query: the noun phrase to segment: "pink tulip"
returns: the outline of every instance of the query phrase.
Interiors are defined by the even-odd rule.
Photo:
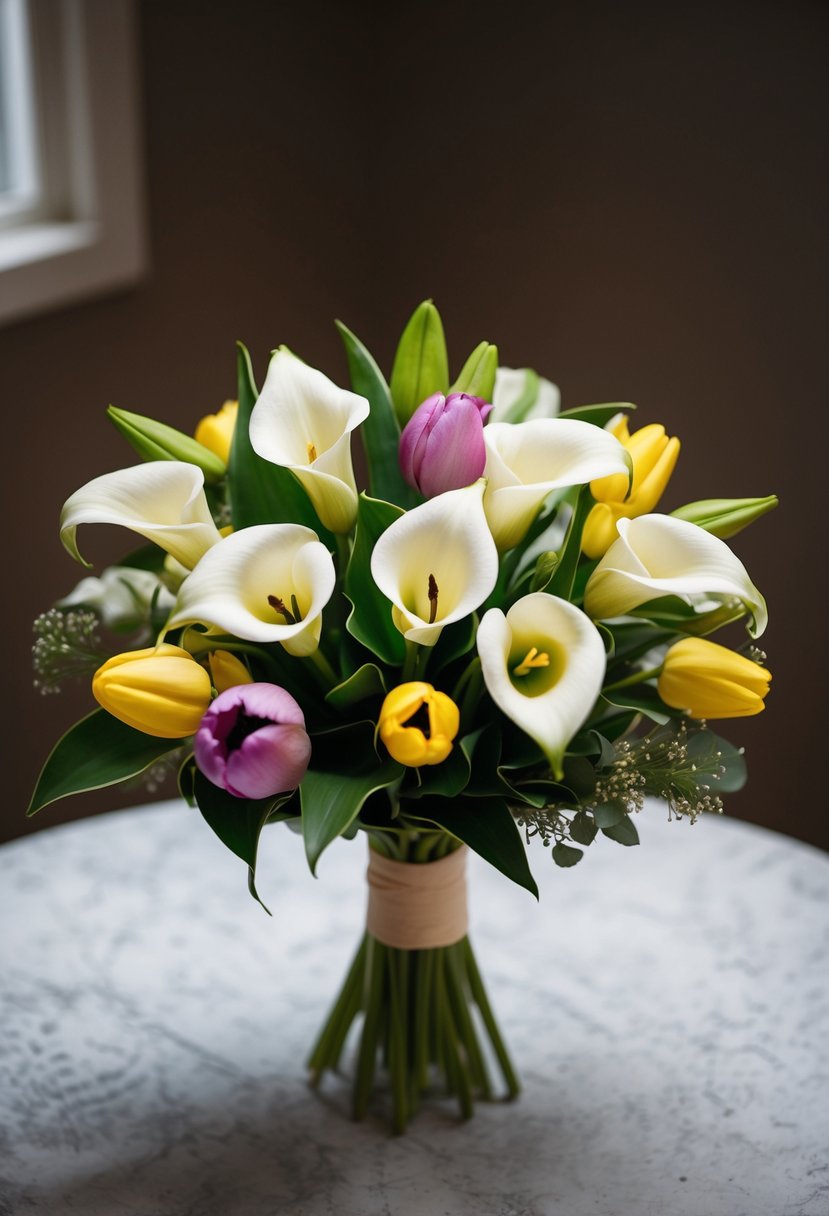
[[[402,431],[399,448],[400,467],[407,482],[428,498],[450,490],[462,488],[475,482],[483,473],[486,460],[486,453],[483,435],[483,423],[493,407],[480,398],[461,393],[454,393],[447,396],[437,393],[423,401]]]
[[[214,700],[204,715],[194,739],[194,754],[199,769],[213,783],[239,798],[261,799],[295,788],[305,775],[311,755],[311,742],[306,732],[303,712],[293,697],[281,687],[267,683],[252,683],[228,688]]]

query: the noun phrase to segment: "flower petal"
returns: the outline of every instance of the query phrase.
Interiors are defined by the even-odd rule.
[[[260,728],[245,738],[240,747],[230,753],[225,770],[224,779],[227,790],[238,797],[260,799],[295,788],[307,770],[311,752],[311,740],[302,726],[274,724]]]
[[[202,471],[194,465],[175,461],[154,461],[106,474],[94,479],[75,492],[64,504],[60,522],[61,541],[74,558],[86,565],[77,548],[76,533],[78,525],[89,523],[107,523],[123,526],[154,542],[188,568],[192,568],[206,551],[221,539],[203,492],[204,478]]]

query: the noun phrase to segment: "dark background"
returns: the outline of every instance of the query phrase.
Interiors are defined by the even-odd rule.
[[[497,340],[504,364],[533,366],[560,384],[565,405],[621,399],[639,404],[638,422],[661,421],[684,445],[664,508],[704,497],[780,494],[781,508],[731,543],[770,602],[771,624],[762,642],[775,677],[767,714],[722,725],[749,754],[750,784],[726,803],[728,812],[829,847],[822,774],[826,628],[827,370],[827,7],[821,3],[583,4],[513,5],[484,20],[480,6],[417,4],[399,12],[353,4],[280,4],[259,0],[146,0],[138,6],[152,269],[142,286],[0,329],[0,374],[4,407],[4,786],[0,839],[145,798],[143,793],[106,790],[59,804],[28,823],[22,816],[38,769],[59,734],[92,705],[86,689],[42,699],[31,690],[30,622],[83,575],[59,546],[56,518],[66,496],[91,477],[135,460],[103,414],[109,401],[188,429],[234,392],[234,339],[247,341],[261,378],[270,348],[284,342],[343,384],[347,373],[332,318],[347,320],[388,370],[396,338],[415,304],[432,295],[442,311],[454,370],[479,339]],[[102,565],[126,551],[131,538],[107,528],[88,528],[83,551]]]

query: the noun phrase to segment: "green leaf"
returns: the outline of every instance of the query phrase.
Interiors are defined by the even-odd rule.
[[[403,331],[393,363],[390,385],[394,408],[400,425],[404,426],[421,403],[436,391],[445,394],[448,390],[449,380],[448,359],[442,322],[438,311],[431,300],[426,300],[418,306]]]
[[[589,846],[592,842],[597,834],[598,828],[595,822],[587,815],[583,812],[578,812],[570,824],[570,836],[576,843],[585,846]]]
[[[630,816],[624,815],[619,823],[602,829],[603,835],[627,847],[640,844],[638,832]]]
[[[420,767],[417,771],[419,778],[419,785],[414,789],[406,791],[406,797],[415,800],[430,796],[437,796],[449,798],[455,797],[463,791],[468,783],[470,775],[470,761],[463,748],[456,745],[445,760],[440,764]]]
[[[449,393],[464,393],[481,398],[491,403],[495,385],[495,380],[498,363],[498,354],[497,347],[484,341],[474,349],[466,361],[457,379],[449,389]]]
[[[604,830],[617,826],[625,817],[625,813],[624,808],[615,803],[609,803],[594,807],[592,813],[594,824],[600,829]]]
[[[682,717],[684,712],[667,707],[659,696],[656,688],[645,682],[626,688],[619,689],[601,696],[596,704],[602,709],[634,709],[638,712],[643,713],[653,721],[663,726],[673,717]]]
[[[558,562],[546,587],[546,592],[566,600],[570,600],[581,551],[581,539],[584,526],[594,502],[588,486],[583,486],[579,492],[562,547],[558,555]]]
[[[728,741],[709,729],[689,732],[687,740],[688,754],[696,764],[699,774],[700,783],[710,784],[714,793],[729,793],[738,791],[745,785],[747,778],[747,769],[742,750],[737,748]],[[726,771],[718,776],[711,775],[711,770],[722,766]]]
[[[596,404],[572,408],[561,412],[558,417],[588,422],[603,428],[616,414],[623,412],[628,413],[636,410],[636,406],[631,403],[610,403],[606,404]]]
[[[327,846],[350,827],[365,802],[372,794],[395,784],[403,775],[403,767],[395,762],[389,762],[362,775],[355,775],[339,772],[320,772],[308,770],[300,787],[303,832],[306,854],[311,871],[315,874],[319,858]]]
[[[123,567],[146,570],[156,573],[162,572],[167,554],[158,546],[152,543],[148,543],[141,546],[114,564]]]
[[[378,588],[371,575],[370,562],[374,546],[381,535],[403,512],[400,508],[384,501],[373,499],[363,494],[359,498],[355,541],[345,578],[345,594],[354,606],[345,626],[353,636],[384,662],[394,666],[402,665],[405,653],[405,641],[392,621],[391,604]]]
[[[478,622],[477,614],[473,614],[443,628],[437,643],[428,653],[428,671],[431,678],[451,663],[471,650],[475,642]]]
[[[255,885],[255,875],[259,836],[266,823],[280,817],[287,818],[289,813],[279,816],[280,808],[293,797],[293,791],[258,800],[236,797],[209,781],[200,771],[195,773],[194,790],[196,800],[203,817],[222,843],[248,865],[248,885],[251,894],[270,916],[269,910],[258,895]]]
[[[344,710],[359,702],[372,696],[385,696],[387,690],[383,673],[377,665],[369,663],[363,665],[349,677],[326,694],[325,700],[337,710]]]
[[[177,785],[180,795],[191,808],[196,806],[195,791],[195,778],[197,770],[194,756],[190,753],[180,765],[177,775]]]
[[[337,320],[336,324],[345,347],[353,391],[369,400],[370,413],[362,425],[360,434],[366,449],[370,493],[374,497],[408,508],[416,503],[417,496],[404,480],[399,465],[398,454],[400,431],[394,411],[390,390],[383,375],[372,356],[359,339],[342,323]]]
[[[238,396],[239,408],[228,467],[228,479],[233,527],[237,530],[258,524],[291,522],[302,524],[314,530],[323,542],[333,549],[335,543],[330,533],[323,528],[306,493],[288,469],[265,460],[253,450],[249,437],[250,417],[258,396],[248,351],[242,343],[237,343]]]
[[[150,461],[165,460],[191,463],[201,469],[207,483],[216,483],[224,477],[226,470],[225,462],[212,451],[190,436],[166,424],[145,416],[111,406],[107,410],[107,415],[119,431],[143,459]]]
[[[28,817],[63,797],[116,784],[144,771],[164,755],[181,747],[186,740],[158,738],[133,729],[102,709],[97,709],[74,725],[57,743],[48,758],[40,775],[27,812]]]
[[[500,798],[475,798],[465,796],[452,799],[434,799],[418,803],[416,812],[407,814],[407,818],[420,819],[433,823],[464,843],[508,878],[538,898],[538,890],[529,868],[526,852],[520,832],[506,802]]]
[[[552,857],[557,866],[564,867],[571,867],[577,864],[581,861],[584,855],[582,850],[567,845],[563,843],[557,843],[552,849]]]

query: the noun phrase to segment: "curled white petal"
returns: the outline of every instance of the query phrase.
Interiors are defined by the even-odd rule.
[[[499,367],[496,372],[492,402],[493,406],[490,421],[515,423],[536,418],[552,418],[558,414],[560,406],[560,391],[555,384],[527,368],[519,369]],[[524,407],[529,397],[530,404]]]
[[[485,684],[497,707],[539,745],[558,778],[560,774],[565,749],[591,711],[600,693],[605,671],[605,652],[600,634],[586,615],[571,603],[539,591],[519,599],[505,615],[500,609],[490,609],[481,620],[476,638]],[[526,674],[516,674],[533,651],[550,659],[547,666],[530,667]]]
[[[250,441],[255,451],[266,460],[290,469],[303,486],[324,526],[337,533],[345,533],[354,525],[357,512],[357,493],[351,458],[350,434],[369,414],[369,403],[365,398],[337,386],[321,372],[308,366],[283,347],[273,355],[261,393],[253,409],[249,427]]]
[[[616,473],[628,475],[631,464],[625,450],[615,437],[601,428],[577,420],[548,418],[516,423],[490,423],[484,429],[487,457],[485,476],[487,480],[484,508],[498,549],[504,551],[519,543],[548,494],[556,489],[587,484],[594,479]]]
[[[437,642],[443,627],[472,613],[490,594],[497,580],[498,557],[482,506],[484,482],[480,480],[470,486],[440,494],[396,519],[377,541],[371,557],[371,572],[377,586],[391,602],[394,624],[407,639],[429,647]],[[436,584],[438,595],[434,621],[430,623],[431,603],[428,597],[430,574]]]
[[[336,576],[332,556],[311,529],[292,524],[256,525],[231,534],[210,550],[180,588],[167,629],[198,622],[245,640],[262,643],[279,642],[292,654],[308,655],[318,648],[321,626],[321,615],[334,590]],[[293,595],[296,599],[300,618],[294,625],[286,622],[269,602],[269,595],[280,599],[291,612]]]
[[[158,545],[189,569],[195,565],[206,551],[220,539],[203,492],[204,479],[202,471],[189,463],[173,461],[155,461],[120,470],[95,478],[77,491],[65,502],[60,519],[61,541],[73,557],[87,565],[77,549],[76,532],[79,524],[106,523],[126,527]]]
[[[752,618],[751,636],[758,637],[767,625],[767,610],[764,598],[751,581],[745,567],[725,542],[692,523],[670,516],[651,513],[632,520],[622,519],[617,524],[619,536],[607,551],[588,581],[585,596],[585,609],[593,619],[609,619],[626,614],[643,603],[665,596],[676,595],[693,604],[707,600],[737,599],[743,603]]]

